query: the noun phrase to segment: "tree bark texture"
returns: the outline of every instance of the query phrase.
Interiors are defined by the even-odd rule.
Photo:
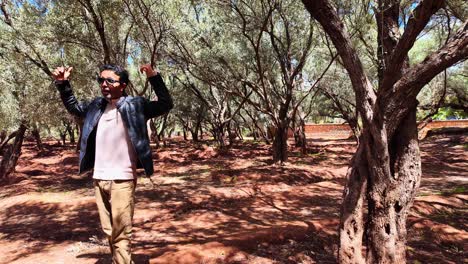
[[[66,130],[68,134],[70,139],[70,143],[73,144],[77,143],[75,142],[75,138],[74,131],[72,124],[68,125],[67,124]]]
[[[21,150],[24,138],[25,133],[27,129],[26,125],[22,122],[18,130],[14,141],[10,148],[5,152],[2,160],[0,164],[0,180],[8,179],[9,174],[11,174],[15,169],[18,159],[21,154]]]
[[[347,172],[347,181],[343,193],[343,200],[341,206],[340,230],[339,228],[340,244],[338,254],[338,258],[341,263],[351,263],[362,264],[366,262],[362,254],[363,245],[362,244],[363,236],[365,231],[364,214],[364,210],[366,195],[368,175],[367,168],[367,161],[365,157],[365,144],[360,144],[352,160],[351,165]],[[365,137],[363,132],[361,138]]]
[[[7,145],[10,140],[16,137],[16,136],[19,131],[17,130],[13,132],[7,137],[3,140],[2,141],[1,145],[0,146],[0,153],[3,153],[3,150]]]
[[[255,121],[255,126],[254,130],[256,135],[257,135],[257,140],[259,136],[260,137],[261,137],[265,143],[265,144],[269,145],[271,144],[269,139],[268,137],[268,133],[261,127]]]
[[[200,114],[200,118],[197,118],[196,122],[195,127],[191,129],[192,140],[195,142],[199,142],[200,140],[199,134],[201,134],[201,127],[202,119]]]
[[[365,154],[376,151],[371,142],[372,137],[367,135],[368,131],[363,132],[358,149],[355,154],[347,174],[347,181],[343,195],[343,202],[341,206],[340,243],[338,258],[341,263],[406,263],[406,222],[408,213],[413,203],[421,179],[421,166],[416,121],[416,107],[413,111],[404,119],[388,146],[391,155],[388,161],[391,172],[391,177],[386,179],[381,175],[375,175],[382,170],[369,169],[369,163],[378,164],[380,161],[370,160],[375,156]],[[363,243],[362,245],[363,236],[367,244],[366,258],[362,257]],[[365,210],[364,206],[367,200],[368,204],[367,224],[364,220]]]
[[[238,123],[236,123],[236,133],[239,140],[243,141],[244,139],[242,132],[241,125]]]
[[[191,129],[190,131],[192,139],[192,141],[197,142],[199,142],[198,134],[198,130],[192,131]]]
[[[7,131],[5,130],[1,130],[0,135],[0,143],[4,141],[7,136]]]
[[[157,128],[154,120],[153,119],[149,121],[149,125],[151,130],[150,137],[151,142],[157,142],[159,141],[158,136]]]
[[[218,125],[218,124],[213,127],[213,134],[219,148],[219,149],[224,150],[226,149],[227,145],[227,141],[224,124]]]
[[[203,140],[204,137],[203,126],[200,125],[199,130],[199,139],[202,140]]]
[[[40,150],[38,151],[43,151],[43,146],[39,130],[37,129],[39,128],[34,128],[31,132],[31,133],[33,136],[36,142],[37,148]]]
[[[228,136],[228,145],[231,147],[234,143],[235,140],[237,136],[237,134],[235,130],[236,129],[235,124],[234,125],[232,121],[227,123],[226,128]]]
[[[420,182],[421,174],[421,163],[417,133],[416,118],[416,105],[412,110],[404,119],[396,131],[389,145],[390,155],[390,163],[391,177],[381,181],[376,181],[377,177],[369,177],[368,198],[369,213],[368,216],[368,238],[367,263],[406,263],[406,222],[408,213],[413,203]]]
[[[64,132],[60,132],[60,137],[62,141],[62,143],[65,147],[66,141],[66,135],[67,135],[66,131],[62,131]]]
[[[305,132],[305,120],[301,118],[299,118],[299,124],[296,125],[294,133],[295,134],[294,139],[295,137],[295,146],[300,148],[302,154],[306,154],[307,152],[307,140]]]
[[[183,129],[183,135],[184,141],[187,141],[187,132],[185,131],[187,131],[184,127]]]
[[[272,147],[273,151],[273,162],[281,164],[287,161],[288,156],[287,149],[287,136],[288,126],[283,124],[279,124],[275,129],[273,143]]]

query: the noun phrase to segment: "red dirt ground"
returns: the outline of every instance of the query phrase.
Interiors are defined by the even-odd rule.
[[[313,139],[311,148],[313,153],[303,156],[293,149],[288,163],[283,167],[272,165],[268,146],[253,142],[247,142],[234,146],[229,153],[220,155],[206,143],[196,145],[181,141],[170,141],[168,146],[154,152],[155,164],[154,187],[147,178],[140,177],[136,195],[137,200],[134,224],[134,258],[136,263],[188,263],[335,263],[338,238],[339,208],[347,165],[355,148],[353,141]],[[72,146],[46,145],[46,150],[39,154],[33,143],[26,143],[16,172],[11,178],[12,183],[0,189],[0,263],[35,264],[110,263],[107,247],[101,233],[89,175],[77,175],[77,156]],[[423,176],[420,190],[408,222],[408,263],[468,263],[467,205],[468,160],[466,135],[434,136],[422,142]]]

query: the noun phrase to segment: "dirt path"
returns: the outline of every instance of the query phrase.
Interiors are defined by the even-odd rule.
[[[229,154],[219,155],[208,145],[192,145],[179,141],[155,153],[155,187],[145,178],[139,179],[134,229],[134,256],[137,263],[335,263],[341,193],[348,162],[355,148],[351,141],[335,141],[313,140],[315,153],[303,157],[293,151],[289,164],[282,168],[271,165],[268,147],[260,144],[248,143],[234,147]],[[111,263],[101,234],[89,176],[77,176],[77,157],[71,147],[47,146],[47,151],[38,154],[33,144],[27,144],[16,173],[12,178],[14,183],[3,187],[0,193],[0,246],[2,253],[0,263],[46,264],[63,263]],[[409,263],[463,263],[467,261],[467,208],[468,158],[466,136],[431,137],[422,143],[423,165],[422,187],[409,221],[408,249]]]

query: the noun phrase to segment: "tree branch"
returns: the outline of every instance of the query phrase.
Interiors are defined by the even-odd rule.
[[[3,15],[4,19],[3,20],[5,23],[11,27],[13,27],[13,25],[11,17],[7,10],[6,5],[6,1],[1,1],[0,4],[0,10]]]
[[[437,51],[428,56],[425,60],[407,70],[401,79],[396,82],[394,86],[394,94],[391,96],[387,96],[389,99],[387,107],[388,111],[384,114],[388,117],[389,125],[387,128],[389,129],[388,133],[390,138],[402,117],[406,115],[409,106],[407,103],[408,99],[415,98],[421,89],[438,74],[447,68],[460,61],[465,60],[468,56],[468,21],[467,21],[448,42]],[[398,109],[398,111],[394,111],[394,109]]]
[[[345,68],[348,72],[352,83],[353,88],[356,94],[356,102],[359,102],[358,107],[364,122],[369,124],[373,118],[373,111],[372,109],[376,100],[376,95],[372,85],[365,73],[362,63],[357,55],[358,54],[353,47],[348,34],[336,11],[329,0],[302,0],[307,9],[311,14],[322,26],[324,30],[330,37],[333,43],[341,57]]]
[[[443,7],[445,1],[437,0],[423,0],[415,9],[407,24],[405,31],[393,50],[391,57],[383,75],[383,79],[381,87],[384,91],[392,88],[393,84],[397,81],[400,76],[394,73],[399,71],[401,69],[410,49],[412,48],[419,34],[425,27],[429,21],[432,15],[436,13],[439,9]]]

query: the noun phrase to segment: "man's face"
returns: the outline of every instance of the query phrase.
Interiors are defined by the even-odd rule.
[[[99,81],[102,94],[105,98],[109,100],[112,99],[117,99],[121,97],[126,86],[126,84],[118,82],[120,81],[120,77],[111,70],[105,70],[100,73],[100,78],[97,80]]]

